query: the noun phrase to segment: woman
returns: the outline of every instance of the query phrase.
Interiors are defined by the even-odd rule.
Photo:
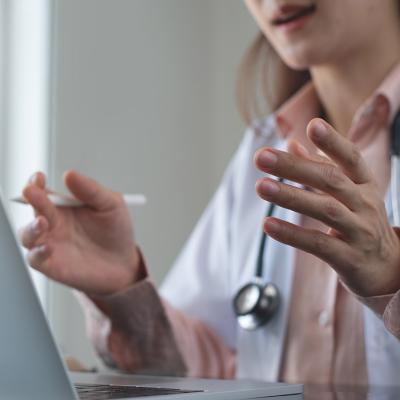
[[[261,60],[267,53],[268,67],[275,61],[274,80],[266,85],[274,114],[251,124],[216,193],[158,294],[149,278],[145,262],[135,242],[127,210],[120,195],[73,171],[65,173],[65,182],[72,194],[88,205],[80,209],[57,209],[46,199],[44,174],[36,173],[22,194],[36,210],[36,219],[20,233],[22,242],[29,250],[28,257],[32,266],[52,278],[81,291],[90,335],[99,353],[108,364],[127,371],[217,377],[248,377],[261,379],[309,382],[397,384],[400,361],[400,248],[397,228],[391,227],[391,205],[383,201],[390,180],[389,159],[389,127],[400,104],[400,13],[398,0],[247,0],[246,4],[263,32],[250,51],[242,72],[247,79],[242,86],[249,91],[252,79],[258,89],[263,81],[257,80],[256,65],[266,77],[271,71]],[[240,288],[254,277],[262,224],[269,202],[277,204],[273,217],[265,219],[264,228],[269,237],[266,243],[262,280],[274,282],[282,294],[280,309],[269,323],[253,333],[239,328],[232,306],[232,299]],[[244,96],[245,116],[251,116],[251,102]],[[266,177],[266,173],[286,180],[280,183]],[[323,116],[331,124],[316,118]]]

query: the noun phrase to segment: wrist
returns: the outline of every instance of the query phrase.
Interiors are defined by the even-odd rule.
[[[126,286],[127,287],[128,287],[145,279],[148,277],[148,273],[146,263],[144,259],[143,255],[139,247],[135,246],[133,250],[133,255],[132,268],[131,266],[133,273],[131,279]]]
[[[125,265],[123,273],[119,274],[118,282],[114,282],[107,290],[99,292],[100,291],[83,291],[85,295],[92,299],[96,304],[103,299],[111,296],[117,295],[126,291],[148,278],[147,266],[141,251],[136,245],[132,250],[130,261]]]

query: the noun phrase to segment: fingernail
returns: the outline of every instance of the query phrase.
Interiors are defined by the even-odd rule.
[[[381,113],[387,109],[388,107],[387,101],[385,99],[382,95],[377,95],[373,100],[372,102],[371,102],[363,109],[360,117],[364,119],[373,119],[376,115]]]
[[[280,230],[280,225],[276,220],[272,219],[268,219],[265,224],[267,232],[268,233],[278,233]]]
[[[278,157],[272,152],[268,150],[266,150],[262,152],[259,157],[260,164],[265,167],[274,167],[278,160]]]
[[[327,127],[322,122],[318,122],[314,124],[313,129],[313,138],[318,139],[316,140],[323,139],[329,134]]]
[[[39,234],[41,231],[40,221],[41,220],[37,219],[32,223],[32,230],[35,234]]]
[[[388,102],[383,96],[379,95],[378,96],[376,100],[376,112],[378,116],[385,118],[387,118],[390,110],[390,106]]]
[[[260,190],[264,193],[262,194],[273,195],[279,192],[280,188],[279,189],[279,185],[274,182],[270,181],[262,181],[260,185]]]
[[[34,184],[36,180],[36,175],[37,175],[36,173],[34,174],[29,178],[29,182],[30,184]]]
[[[47,250],[47,245],[43,244],[44,245],[41,245],[37,247],[36,248],[37,252],[41,253],[45,253]]]
[[[373,103],[373,109],[378,111],[383,108],[386,108],[387,104],[387,100],[382,95],[378,95],[374,98]]]

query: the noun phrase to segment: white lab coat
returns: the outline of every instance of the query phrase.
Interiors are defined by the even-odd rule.
[[[271,116],[248,129],[213,198],[203,214],[171,271],[168,275],[161,289],[162,295],[175,307],[202,320],[215,330],[225,341],[227,345],[237,350],[237,377],[277,381],[281,362],[290,303],[295,249],[268,238],[264,258],[264,282],[274,282],[280,290],[282,301],[278,314],[264,327],[254,332],[243,331],[238,325],[232,307],[232,300],[238,289],[254,277],[263,221],[268,206],[255,192],[255,181],[264,175],[254,167],[253,158],[255,151],[262,146],[271,146],[282,149],[286,149],[286,143],[276,135],[275,117]],[[387,331],[380,319],[364,305],[365,339],[369,382],[376,384],[398,384],[400,376],[400,341]],[[273,216],[295,223],[299,223],[299,215],[292,211],[278,207]],[[391,217],[391,205],[388,194],[386,204],[388,213]]]

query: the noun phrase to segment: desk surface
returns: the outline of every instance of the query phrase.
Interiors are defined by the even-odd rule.
[[[304,400],[400,400],[400,387],[394,387],[372,386],[368,387],[358,386],[339,386],[317,385],[305,385],[304,392]],[[400,377],[400,371],[399,373],[399,379]]]

